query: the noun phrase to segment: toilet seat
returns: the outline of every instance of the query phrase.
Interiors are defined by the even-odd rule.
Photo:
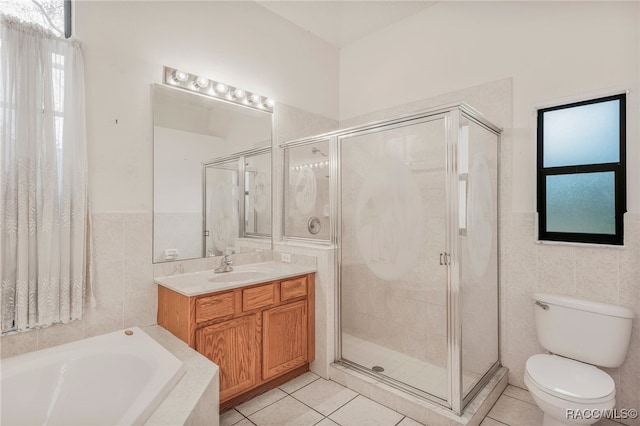
[[[529,358],[526,363],[525,372],[537,389],[556,398],[568,401],[585,404],[595,404],[609,401],[615,397],[615,384],[612,378],[605,372],[591,365],[555,355],[537,354]]]

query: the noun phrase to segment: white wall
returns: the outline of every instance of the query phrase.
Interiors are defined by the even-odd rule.
[[[152,129],[150,84],[161,82],[163,65],[174,66],[272,97],[277,101],[333,118],[337,118],[338,96],[338,52],[336,48],[318,39],[253,2],[156,1],[76,1],[75,6],[76,35],[84,44],[87,96],[87,110],[89,149],[89,192],[93,211],[152,211]]]
[[[219,150],[218,146],[224,144],[224,140],[212,136],[178,130],[155,126],[154,131],[155,144],[154,171],[156,185],[154,189],[154,213],[171,213],[184,212],[201,214],[202,210],[202,160],[216,157]]]
[[[603,94],[611,90],[631,89],[628,99],[628,207],[631,212],[640,212],[640,169],[634,165],[640,164],[640,149],[638,139],[638,105],[639,65],[638,2],[442,2],[419,13],[345,47],[340,51],[340,116],[342,120],[374,111],[508,77],[513,77],[513,98],[514,163],[512,204],[506,207],[516,212],[533,212],[535,208],[535,108],[551,103]]]

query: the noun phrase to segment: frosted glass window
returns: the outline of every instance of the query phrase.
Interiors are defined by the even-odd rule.
[[[544,112],[544,167],[554,167],[572,165],[612,163],[619,161],[620,156],[619,145],[620,129],[619,122],[620,100],[610,101],[548,111]]]
[[[615,177],[613,172],[600,172],[598,173],[568,174],[547,176],[546,181],[547,196],[546,200],[547,232],[561,232],[603,234],[615,234]]]
[[[626,210],[626,94],[612,96],[542,109],[538,111],[537,205],[539,224],[538,228],[540,240],[623,245],[623,216]]]

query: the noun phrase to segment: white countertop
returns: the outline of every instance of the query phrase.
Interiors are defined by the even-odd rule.
[[[272,261],[234,267],[232,272],[216,273],[212,270],[160,277],[154,279],[155,283],[163,286],[186,296],[194,296],[256,284],[264,282],[273,281],[300,275],[316,272],[314,267],[303,266]]]

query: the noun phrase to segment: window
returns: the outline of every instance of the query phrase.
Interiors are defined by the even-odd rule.
[[[0,0],[0,8],[5,14],[16,17],[28,23],[35,23],[46,29],[50,30],[59,37],[63,36],[67,38],[71,37],[71,0]]]
[[[539,215],[539,240],[623,245],[623,215],[626,211],[625,104],[626,96],[622,94],[538,110],[537,143],[537,207]]]

